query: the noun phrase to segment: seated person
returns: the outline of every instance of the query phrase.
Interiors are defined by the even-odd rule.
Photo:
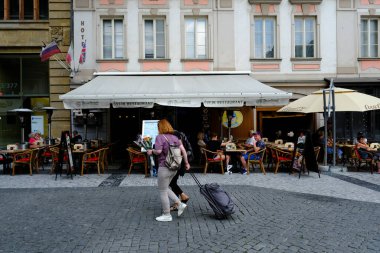
[[[306,136],[305,136],[303,131],[300,131],[299,136],[297,140],[297,145],[296,145],[298,148],[303,149],[305,144],[306,138]]]
[[[218,152],[218,151],[222,152],[221,147],[224,147],[227,143],[228,142],[223,142],[223,143],[219,140],[217,134],[213,132],[212,134],[211,132],[211,139],[207,144],[207,149],[213,152]],[[215,155],[212,157],[207,157],[209,158],[217,160],[216,159],[226,160],[227,167],[227,171],[233,166],[229,165],[228,164],[230,158],[229,155],[225,155],[221,153],[216,155]]]
[[[238,147],[241,148],[246,149],[250,149],[252,148],[255,141],[254,135],[255,131],[254,130],[250,130],[249,132],[249,136],[246,140],[244,144],[239,144]]]
[[[75,130],[73,132],[73,139],[72,137],[71,142],[75,144],[76,143],[82,142],[82,136],[77,132],[79,131]]]
[[[197,135],[197,140],[198,138],[197,144],[201,151],[202,154],[202,149],[200,148],[206,148],[206,143],[204,141],[204,134],[203,132],[199,132]]]
[[[376,149],[371,149],[367,143],[366,138],[362,135],[357,138],[358,143],[357,141],[356,147],[360,156],[362,159],[366,159],[370,157],[372,155],[373,160],[376,161],[378,172],[379,174],[380,172],[380,153],[376,152],[375,153]],[[374,153],[369,153],[367,152],[371,151]]]
[[[332,155],[333,153],[333,139],[331,135],[329,135],[327,139],[327,153],[328,155]],[[337,154],[339,159],[342,159],[343,152],[341,148],[337,148]],[[322,144],[324,145],[324,140],[323,138]]]
[[[37,146],[36,144],[38,143],[43,144],[44,142],[44,140],[39,132],[33,132],[29,134],[29,139],[28,141],[31,147],[36,146]]]
[[[261,154],[251,154],[250,158],[249,156],[248,158],[248,153],[253,152],[257,152],[265,148],[265,144],[263,140],[262,142],[262,136],[261,132],[257,131],[258,132],[253,132],[252,135],[253,136],[255,141],[253,143],[252,148],[247,149],[245,153],[241,155],[240,160],[242,164],[243,168],[242,170],[242,174],[247,174],[247,162],[246,162],[248,159],[253,160],[257,160],[261,159]]]

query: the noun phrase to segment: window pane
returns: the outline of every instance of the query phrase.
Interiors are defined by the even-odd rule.
[[[378,55],[378,45],[371,45],[370,48],[370,57],[377,57]]]
[[[17,0],[12,0],[14,1],[9,1],[10,13],[10,18],[11,20],[15,20],[19,19],[19,1]]]
[[[306,57],[314,57],[314,45],[307,45],[306,48]]]
[[[27,20],[32,20],[33,18],[33,1],[31,0],[28,0],[24,1],[24,19]]]
[[[363,44],[361,47],[361,56],[364,57],[368,57],[368,45]]]
[[[3,20],[4,18],[4,4],[1,4],[0,2],[0,20]]]
[[[266,58],[272,58],[274,57],[274,53],[275,35],[275,31],[274,33],[275,26],[275,22],[273,18],[268,18],[265,23],[265,44],[266,42],[265,48],[266,54]]]
[[[261,18],[255,18],[255,45],[254,43],[255,48],[255,52],[254,56],[257,58],[263,58],[263,19]]]
[[[194,46],[187,46],[186,49],[186,58],[195,58],[195,51]]]
[[[154,48],[153,27],[153,20],[145,20],[145,58],[154,58]]]
[[[206,19],[204,18],[201,18],[197,19],[197,32],[201,33],[205,33],[206,31]]]
[[[114,31],[115,29],[114,35],[115,33],[115,58],[123,58],[123,21],[121,20],[115,20],[114,23],[115,27]]]
[[[103,20],[103,58],[112,58],[112,25],[111,20]]]
[[[185,40],[186,58],[195,58],[195,20],[193,19],[188,18],[185,22],[185,28],[186,32],[185,36],[186,38]]]
[[[303,20],[300,18],[295,18],[295,31],[298,32],[303,32]]]
[[[368,28],[368,21],[364,19],[362,19],[361,22],[361,30],[362,32],[366,32]]]
[[[50,0],[41,0],[39,1],[40,9],[40,19],[43,20],[47,20],[49,17],[48,13],[49,13],[48,7],[49,3],[47,2]]]
[[[296,45],[295,48],[295,57],[303,57],[303,47],[298,45]]]
[[[164,20],[156,20],[156,58],[165,58],[165,35],[164,24]]]
[[[186,33],[190,32],[194,33],[195,21],[192,19],[186,19],[185,25]]]

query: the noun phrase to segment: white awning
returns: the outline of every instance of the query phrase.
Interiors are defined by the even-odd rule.
[[[141,74],[123,73],[97,73],[95,78],[83,85],[65,94],[60,96],[66,109],[78,109],[109,108],[111,104],[115,108],[133,108],[140,107],[151,108],[156,104],[168,106],[189,107],[200,107],[202,103],[206,107],[240,107],[245,105],[250,106],[277,106],[287,104],[292,94],[284,91],[273,88],[258,81],[251,77],[248,73],[224,74],[212,72],[210,73],[145,73]]]

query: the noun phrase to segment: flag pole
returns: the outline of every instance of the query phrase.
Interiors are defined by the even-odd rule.
[[[68,66],[64,63],[55,55],[51,56],[63,67],[68,71],[70,72],[70,70]]]

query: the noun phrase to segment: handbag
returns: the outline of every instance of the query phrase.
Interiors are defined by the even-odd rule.
[[[174,144],[171,144],[165,135],[163,135],[169,145],[168,148],[168,152],[166,156],[165,163],[165,168],[166,166],[169,170],[173,170],[175,171],[180,169],[182,161],[182,154],[180,149],[178,145]]]

